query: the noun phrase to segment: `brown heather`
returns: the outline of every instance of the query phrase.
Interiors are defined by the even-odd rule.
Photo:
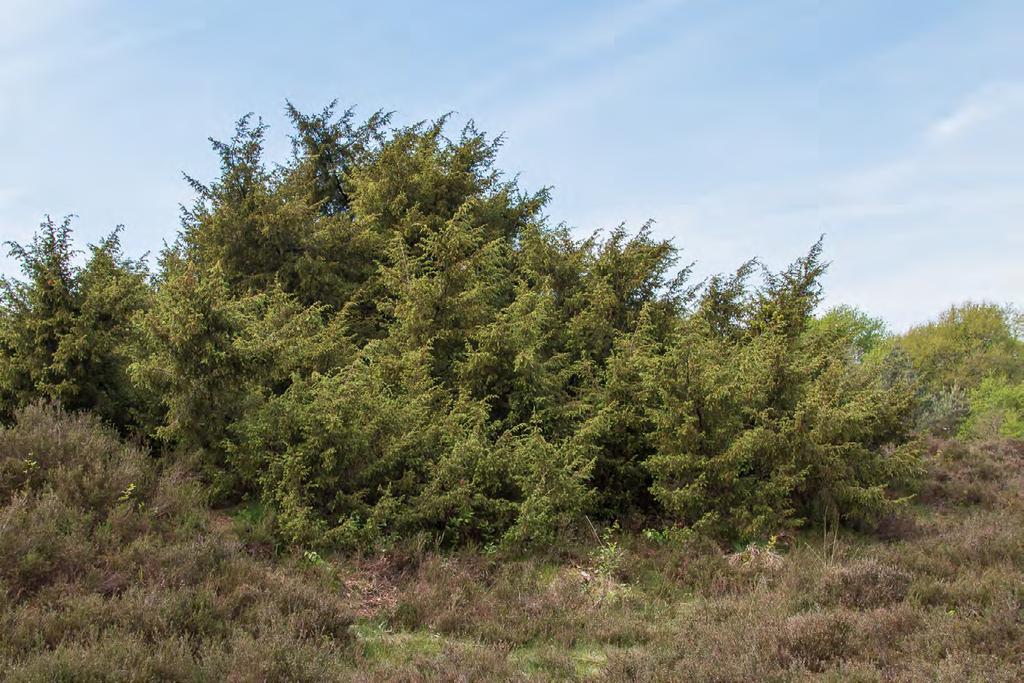
[[[597,542],[568,539],[554,550],[526,555],[470,548],[444,553],[412,540],[366,556],[281,555],[265,537],[257,518],[241,509],[209,512],[200,486],[178,466],[159,467],[154,460],[120,441],[92,419],[37,405],[23,411],[16,426],[0,433],[0,671],[11,681],[539,680],[851,681],[1016,681],[1024,675],[1024,442],[933,442],[920,498],[902,520],[883,523],[886,532],[804,532],[767,546],[733,553],[710,542],[688,539],[654,541],[624,530]]]

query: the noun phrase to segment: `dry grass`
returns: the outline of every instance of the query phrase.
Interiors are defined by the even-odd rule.
[[[181,469],[162,468],[135,449],[125,447],[85,418],[72,418],[38,407],[0,437],[0,666],[8,680],[651,680],[1012,681],[1024,679],[1024,442],[934,443],[918,505],[905,517],[886,520],[877,533],[804,534],[787,540],[785,550],[761,544],[733,553],[706,542],[661,545],[628,533],[589,547],[570,545],[544,556],[494,555],[471,550],[441,555],[414,545],[367,558],[328,558],[276,555],[258,514],[208,514],[201,491]]]

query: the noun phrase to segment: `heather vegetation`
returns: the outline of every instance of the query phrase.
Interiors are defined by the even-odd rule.
[[[494,166],[500,142],[469,127],[453,135],[445,119],[399,128],[382,112],[359,122],[352,111],[301,112],[290,106],[293,154],[276,165],[263,157],[265,125],[246,116],[228,142],[213,141],[221,174],[208,182],[187,178],[196,193],[177,238],[152,264],[123,255],[117,231],[80,255],[68,220],[45,222],[31,244],[9,244],[23,276],[4,280],[0,297],[0,571],[0,669],[21,680],[245,680],[563,678],[745,680],[764,678],[1013,680],[1024,674],[1024,539],[1020,527],[1024,424],[1024,346],[1021,315],[1010,307],[968,302],[901,336],[854,307],[821,310],[822,242],[778,272],[751,260],[730,273],[695,283],[673,244],[621,227],[580,239],[544,218],[547,191],[526,192]]]

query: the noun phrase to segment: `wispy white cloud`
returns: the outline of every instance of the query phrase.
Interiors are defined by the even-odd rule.
[[[126,26],[118,31],[83,30],[80,26],[89,26],[86,18],[101,8],[102,0],[55,0],[51,2],[33,2],[29,0],[0,0],[11,3],[0,10],[0,93],[0,126],[6,124],[5,119],[17,110],[28,111],[33,107],[36,95],[53,86],[49,78],[67,69],[82,69],[89,66],[94,68],[102,62],[119,59],[155,44],[168,41],[184,33],[201,28],[201,24],[184,17],[181,22],[156,27]]]
[[[1010,111],[1024,109],[1024,84],[1016,83],[1001,83],[986,86],[963,101],[950,113],[932,124],[928,130],[928,138],[937,142],[949,140]]]
[[[503,95],[510,86],[517,86],[527,82],[540,81],[545,82],[545,92],[561,91],[567,86],[572,87],[581,79],[592,79],[592,72],[588,71],[582,76],[572,76],[569,83],[557,76],[564,67],[594,59],[617,49],[628,39],[655,24],[671,12],[684,4],[687,0],[644,0],[640,2],[626,2],[614,8],[595,13],[577,25],[550,28],[543,38],[543,49],[511,63],[506,68],[486,79],[466,86],[459,98],[463,104],[476,106],[492,97]],[[532,93],[530,99],[545,96]]]
[[[4,0],[0,12],[0,55],[4,55],[7,51],[30,44],[38,40],[40,36],[57,24],[73,20],[87,10],[96,6],[99,0]]]
[[[22,188],[12,187],[0,187],[0,209],[5,208],[26,194]]]
[[[646,0],[642,2],[628,2],[611,10],[595,15],[581,25],[559,35],[551,51],[539,59],[543,63],[580,58],[615,47],[621,40],[655,22],[671,11],[682,5],[685,0]]]
[[[179,37],[191,31],[199,30],[204,26],[201,22],[185,20],[178,24],[153,28],[133,28],[91,43],[83,48],[82,55],[83,59],[97,60],[113,58],[165,41]]]
[[[40,2],[32,0],[5,0],[0,10],[0,87],[6,96],[0,99],[0,113],[4,105],[4,100],[10,101],[16,87],[35,80],[53,59],[54,53],[60,50],[61,42],[48,35],[55,27],[76,17],[85,9],[94,4],[93,0],[54,0],[50,2]]]

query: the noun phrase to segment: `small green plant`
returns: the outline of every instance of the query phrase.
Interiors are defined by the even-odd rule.
[[[303,553],[303,559],[308,565],[319,567],[325,564],[325,561],[319,553],[311,550],[308,550]]]
[[[644,537],[648,540],[660,545],[666,545],[669,540],[669,533],[667,529],[660,529],[648,528],[642,532]]]
[[[121,494],[118,499],[119,502],[130,502],[134,498],[136,491],[136,484],[132,481],[125,489]]]
[[[648,540],[660,546],[682,546],[695,539],[696,535],[692,528],[672,526],[661,529],[650,528],[643,530],[642,535]]]
[[[126,504],[131,508],[142,510],[145,505],[135,483],[131,482],[121,493],[117,502]]]
[[[598,577],[607,580],[613,580],[621,568],[625,557],[625,551],[615,539],[620,530],[620,522],[616,521],[598,537],[599,544],[591,556],[595,572]]]

